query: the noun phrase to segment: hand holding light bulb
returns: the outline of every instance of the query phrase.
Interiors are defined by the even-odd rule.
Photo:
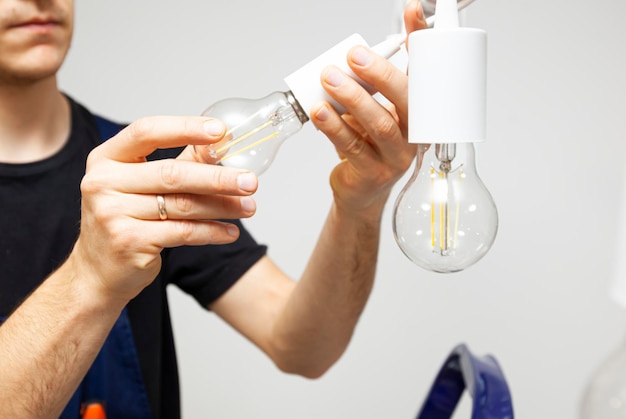
[[[250,169],[258,175],[267,170],[282,143],[298,131],[308,120],[312,106],[320,101],[328,101],[341,115],[346,111],[345,107],[329,95],[322,87],[319,82],[320,75],[328,65],[334,65],[359,83],[371,94],[379,90],[356,75],[346,63],[346,56],[351,47],[368,44],[356,34],[341,42],[289,76],[285,80],[291,90],[283,92],[275,92],[258,100],[232,98],[219,101],[207,108],[203,115],[220,119],[229,127],[226,139],[218,144],[208,147],[196,147],[195,151],[200,160],[212,164],[217,163],[233,167]],[[411,0],[405,10],[405,26],[409,32],[424,28],[432,24],[432,19],[428,22],[424,17],[421,4],[418,0]],[[385,58],[389,58],[399,50],[406,39],[406,34],[395,34],[372,48],[375,53]],[[406,100],[398,102],[398,108],[406,108]]]
[[[319,81],[320,75],[328,65],[337,66],[339,70],[360,84],[369,94],[373,94],[376,89],[355,75],[345,61],[349,50],[354,46],[367,44],[359,34],[353,34],[289,76],[285,80],[291,90],[283,92],[274,92],[257,100],[234,98],[222,100],[210,106],[202,115],[222,120],[229,128],[225,140],[210,146],[195,147],[195,151],[202,161],[214,164],[219,163],[227,166],[250,169],[258,175],[264,172],[271,164],[279,148],[285,140],[300,130],[309,119],[309,113],[312,107],[320,101],[329,102],[336,111],[342,114],[346,111],[343,105],[328,94]],[[401,35],[386,40],[373,47],[373,52],[387,59],[398,51],[406,38]]]
[[[386,201],[390,189],[406,169],[414,154],[415,147],[407,147],[404,135],[409,120],[415,134],[409,141],[421,145],[415,173],[398,198],[394,210],[394,234],[401,249],[416,264],[437,272],[455,272],[466,268],[484,256],[493,243],[497,230],[497,212],[491,196],[476,173],[473,142],[484,140],[485,75],[486,39],[484,31],[459,28],[457,8],[464,8],[471,0],[438,0],[436,14],[427,21],[423,13],[422,4],[414,0],[405,9],[406,28],[414,42],[409,58],[414,88],[409,89],[409,102],[413,102],[412,113],[407,112],[406,78],[395,69],[367,75],[366,67],[381,69],[384,65],[363,47],[354,47],[365,42],[357,35],[348,38],[287,78],[290,91],[273,93],[259,100],[231,99],[221,101],[208,108],[204,115],[221,119],[230,127],[226,137],[221,143],[194,149],[203,161],[250,169],[258,175],[268,168],[282,142],[299,130],[309,119],[333,141],[343,160],[335,169],[331,177],[335,198],[365,208]],[[373,48],[386,59],[393,55],[404,41],[404,36],[394,36]],[[394,110],[383,109],[370,95],[378,91],[394,106]],[[332,64],[342,63],[348,53],[350,66],[337,67]],[[323,91],[314,78],[322,72]],[[431,25],[434,19],[435,31],[417,31]],[[362,99],[370,104],[354,103],[355,98]],[[354,188],[356,184],[368,185],[367,189]],[[333,105],[319,105],[320,101]]]

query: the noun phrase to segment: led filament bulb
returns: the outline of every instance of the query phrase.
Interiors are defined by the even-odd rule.
[[[396,200],[394,211],[393,230],[397,243],[406,256],[419,266],[431,271],[444,273],[460,271],[472,265],[485,255],[496,237],[497,229],[497,209],[490,194],[479,177],[476,169],[473,143],[450,144],[419,144],[415,172]]]
[[[457,272],[474,264],[488,252],[496,237],[498,222],[497,210],[492,198],[476,172],[474,142],[484,141],[486,134],[486,32],[476,29],[460,28],[456,0],[437,0],[434,28],[415,32],[409,36],[409,142],[419,144],[415,171],[396,200],[393,223],[394,235],[399,246],[406,256],[419,266],[435,272]]]
[[[284,141],[300,129],[309,119],[290,91],[286,92],[275,92],[263,98],[257,100],[233,98],[220,101],[210,106],[202,115],[220,119],[228,128],[224,140],[209,146],[195,148],[204,162],[249,169],[258,175],[264,172],[271,164],[279,148]]]

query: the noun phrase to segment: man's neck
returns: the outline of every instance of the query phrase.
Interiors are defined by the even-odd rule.
[[[69,104],[67,100],[58,89],[55,76],[37,82],[23,85],[4,84],[0,81],[0,163],[27,163],[41,160],[51,156],[60,150],[68,139],[71,121]]]

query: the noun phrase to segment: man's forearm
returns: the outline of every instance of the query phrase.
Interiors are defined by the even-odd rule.
[[[0,417],[39,418],[54,418],[58,417],[93,361],[122,308],[98,299],[80,283],[81,279],[73,270],[70,262],[49,277],[0,327]]]
[[[287,304],[275,329],[279,350],[282,354],[279,358],[284,360],[281,368],[287,371],[294,371],[312,377],[316,377],[324,373],[344,352],[352,336],[355,327],[370,294],[374,281],[379,244],[381,211],[375,211],[371,214],[360,216],[344,213],[334,205],[329,214],[313,254],[304,273]]]

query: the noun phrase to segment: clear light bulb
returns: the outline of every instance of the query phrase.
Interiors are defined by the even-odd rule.
[[[285,140],[302,128],[309,118],[291,92],[275,92],[257,100],[238,98],[225,99],[210,106],[202,115],[219,119],[229,128],[223,141],[207,146],[195,147],[196,151],[205,162],[214,164],[219,163],[226,166],[249,169],[258,175],[264,172],[271,164],[279,148]]]
[[[580,409],[580,419],[617,419],[626,417],[626,339],[602,364],[597,371],[593,374],[583,394]]]
[[[436,0],[434,28],[414,32],[409,35],[409,141],[418,145],[415,171],[397,199],[394,210],[393,228],[397,243],[406,256],[419,266],[435,272],[457,272],[474,264],[486,254],[495,240],[498,223],[497,211],[492,198],[476,172],[474,142],[484,141],[486,134],[486,32],[481,30],[459,27],[458,5],[470,3],[453,0]]]
[[[410,179],[397,198],[394,208],[393,230],[396,241],[406,256],[419,266],[430,271],[445,273],[460,271],[472,265],[485,255],[494,241],[497,233],[497,209],[490,194],[479,177],[476,169],[474,147],[473,143],[419,144],[415,170]]]
[[[586,387],[582,394],[579,419],[621,419],[626,418],[626,339],[623,335],[618,346],[608,354],[598,366],[589,379]],[[622,309],[626,309],[626,261],[623,256],[626,252],[626,165],[623,165],[621,199],[618,209],[619,219],[614,234],[617,233],[617,239],[613,249],[613,260],[611,268],[609,292],[610,298]],[[607,319],[606,324],[598,324],[599,327],[605,327],[611,322]],[[617,313],[620,318],[625,314],[622,310]]]

